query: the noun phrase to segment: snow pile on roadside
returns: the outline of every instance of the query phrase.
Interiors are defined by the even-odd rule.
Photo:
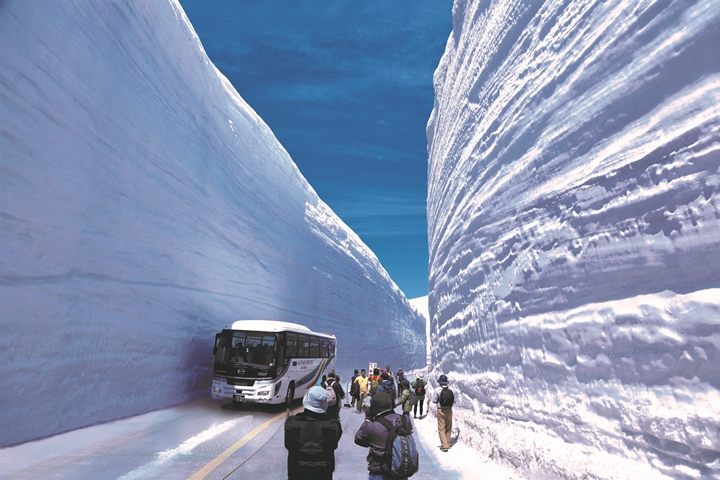
[[[418,440],[429,446],[434,457],[445,470],[457,472],[465,479],[473,479],[484,478],[496,480],[518,480],[526,477],[519,474],[511,467],[494,461],[482,455],[472,447],[457,439],[458,433],[457,427],[453,429],[453,438],[458,440],[448,452],[441,452],[436,418],[433,413],[420,420],[413,420]]]

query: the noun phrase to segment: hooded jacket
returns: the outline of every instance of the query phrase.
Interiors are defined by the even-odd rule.
[[[367,457],[368,465],[368,471],[372,474],[382,474],[381,465],[385,452],[387,438],[389,434],[389,430],[379,422],[374,420],[365,420],[356,433],[355,438],[355,443],[362,447],[369,447],[369,452]],[[392,410],[388,410],[376,417],[382,416],[392,423],[399,423],[401,415],[393,412]],[[408,424],[412,429],[412,424],[409,418],[405,417]]]
[[[413,406],[409,403],[410,393],[410,386],[409,382],[406,378],[405,380],[401,381],[399,385],[399,389],[401,392],[400,406],[401,404],[402,406],[403,413],[408,413],[413,410]]]

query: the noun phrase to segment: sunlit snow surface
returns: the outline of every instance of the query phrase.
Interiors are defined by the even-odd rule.
[[[430,295],[433,377],[446,372],[461,394],[455,418],[477,433],[469,439],[487,454],[548,473],[573,478],[628,478],[631,473],[696,478],[720,475],[720,223],[720,3],[715,0],[681,1],[454,1],[454,29],[435,77],[436,105],[427,129],[430,146],[428,213],[430,236]]]
[[[372,362],[425,366],[424,324],[369,250],[316,195],[269,129],[210,62],[177,1],[8,1],[0,2],[0,329],[0,404],[1,446],[175,404],[209,392],[214,334],[237,318],[269,318],[302,323],[315,330],[338,334],[338,367],[348,370]]]

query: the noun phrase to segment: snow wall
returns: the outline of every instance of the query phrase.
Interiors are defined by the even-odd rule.
[[[720,2],[656,0],[454,1],[452,33],[435,76],[436,104],[427,128],[430,152],[428,208],[430,255],[430,304],[433,377],[446,372],[460,395],[455,417],[464,439],[492,457],[561,478],[707,478],[720,475],[720,92]]]
[[[315,194],[270,130],[211,63],[177,1],[39,1],[7,0],[0,2],[0,328],[0,426],[0,447],[209,395],[214,334],[238,318],[266,318],[297,322],[338,336],[340,375],[373,361],[411,367],[425,365],[425,324],[367,247]]]

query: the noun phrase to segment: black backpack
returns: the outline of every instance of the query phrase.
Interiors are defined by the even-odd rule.
[[[443,388],[439,396],[439,405],[442,407],[452,407],[454,402],[454,395],[453,391],[449,388]]]
[[[415,390],[415,394],[418,396],[424,396],[425,394],[425,390],[424,381],[421,379],[417,379],[416,382]]]
[[[302,456],[298,464],[302,467],[326,467],[330,465],[327,457],[331,456],[333,451],[337,448],[337,440],[327,436],[323,427],[327,427],[328,422],[333,420],[317,421],[304,421],[304,414],[301,413],[297,415],[288,417],[285,423],[285,444],[287,449],[298,452]]]
[[[419,456],[415,441],[412,435],[412,426],[407,424],[405,415],[400,415],[400,425],[392,423],[384,417],[375,418],[389,431],[385,447],[385,455],[380,465],[383,477],[407,478],[411,476],[419,470]]]

